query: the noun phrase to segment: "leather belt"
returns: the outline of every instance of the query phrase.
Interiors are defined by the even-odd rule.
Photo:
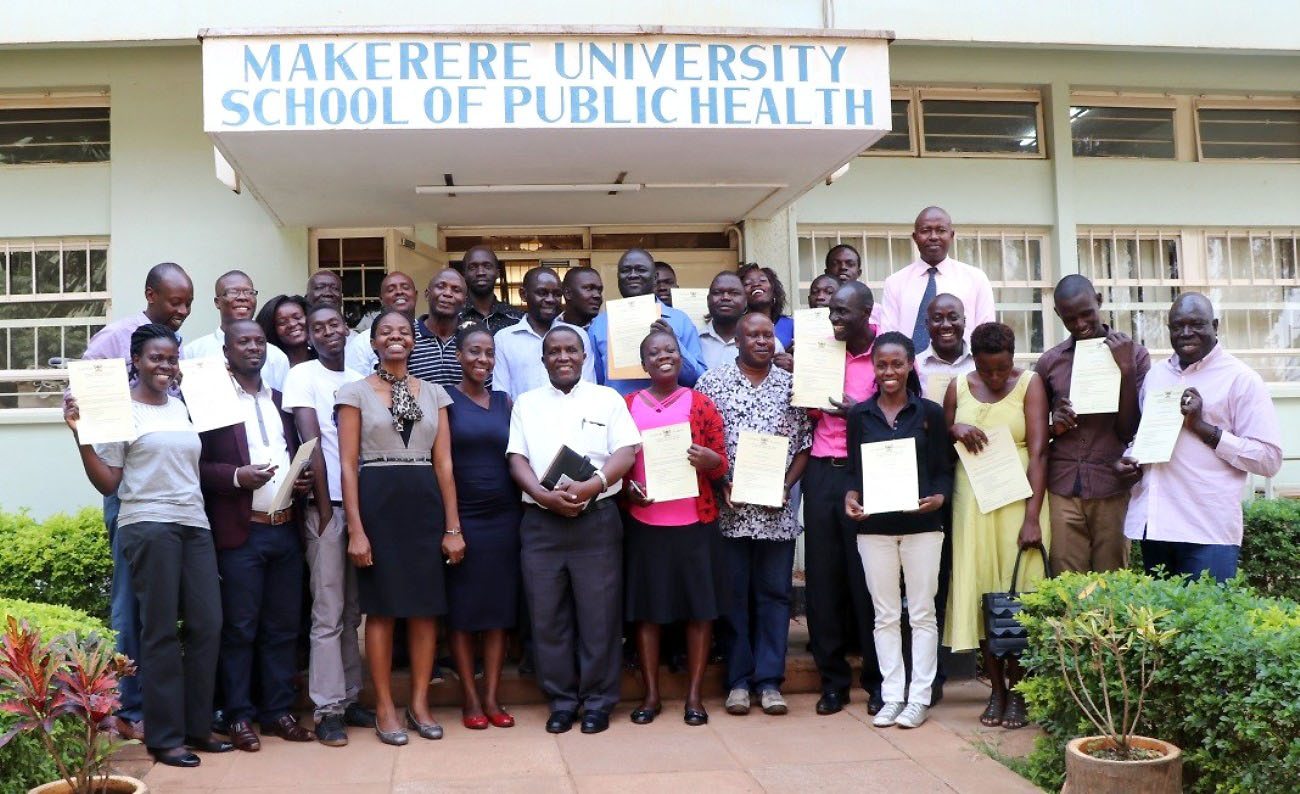
[[[251,521],[257,523],[274,526],[281,525],[293,521],[295,516],[294,509],[290,507],[274,513],[268,513],[257,511],[252,511],[251,516]]]
[[[840,468],[847,467],[849,462],[847,457],[823,457],[819,459],[824,460],[833,467]]]

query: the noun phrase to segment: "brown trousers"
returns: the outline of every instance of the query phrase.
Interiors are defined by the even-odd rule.
[[[1080,572],[1116,570],[1127,567],[1129,556],[1129,541],[1124,535],[1124,525],[1130,495],[1126,492],[1115,496],[1093,499],[1085,499],[1052,493],[1048,501],[1051,526],[1050,565],[1054,574],[1070,571]]]

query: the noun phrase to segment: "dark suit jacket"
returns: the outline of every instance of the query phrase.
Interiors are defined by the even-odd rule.
[[[243,423],[201,432],[200,482],[216,548],[222,550],[238,548],[246,542],[249,534],[252,510],[252,491],[234,485],[234,473],[237,468],[251,463],[246,431]],[[290,459],[300,444],[292,415],[281,411],[281,392],[272,389],[272,399],[282,422]]]

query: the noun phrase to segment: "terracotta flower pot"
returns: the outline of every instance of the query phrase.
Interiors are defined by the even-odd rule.
[[[1132,747],[1163,753],[1160,757],[1147,760],[1124,761],[1108,760],[1094,757],[1086,750],[1116,746],[1112,741],[1103,737],[1092,736],[1073,739],[1066,746],[1066,781],[1061,794],[1182,794],[1181,764],[1181,750],[1175,745],[1153,738],[1134,736],[1129,740]]]
[[[121,775],[108,775],[106,787],[94,789],[97,794],[148,794],[149,788],[144,782],[135,778]],[[28,794],[66,794],[71,790],[66,782],[62,780],[58,780],[40,785],[29,790]]]

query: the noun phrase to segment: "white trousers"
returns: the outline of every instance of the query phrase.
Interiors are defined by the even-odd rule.
[[[938,643],[935,602],[943,538],[941,530],[900,536],[860,534],[856,539],[875,613],[874,632],[875,648],[883,680],[881,696],[885,702],[906,702],[929,706],[937,665]],[[900,568],[906,587],[912,644],[911,653],[912,667],[911,686],[907,686],[900,626],[902,607],[900,588]]]

